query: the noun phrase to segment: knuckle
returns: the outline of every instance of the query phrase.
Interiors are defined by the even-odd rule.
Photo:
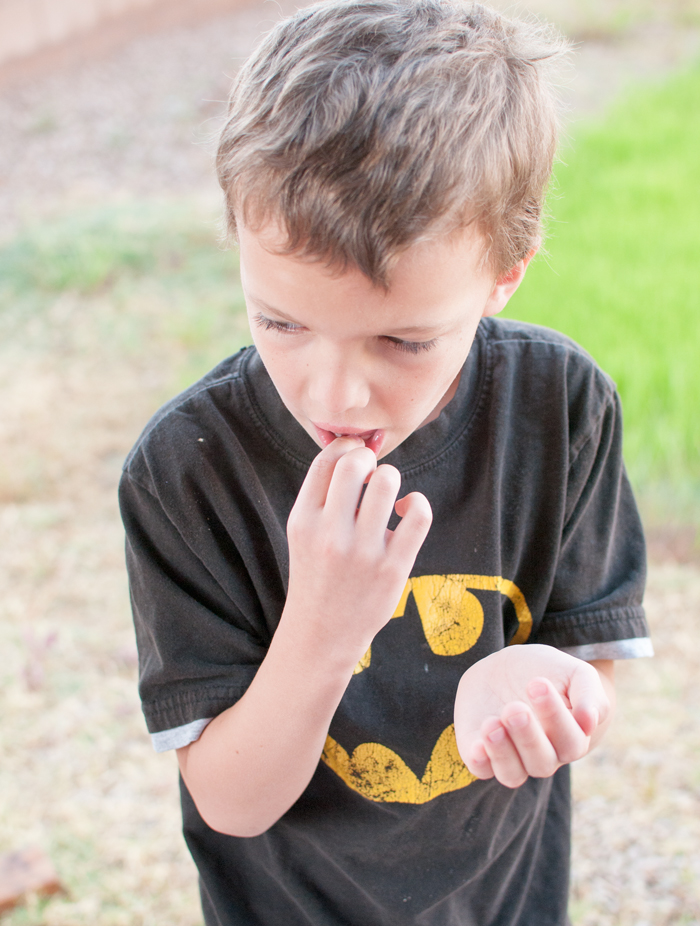
[[[581,758],[585,755],[586,750],[581,743],[567,742],[560,745],[556,752],[558,761],[563,764],[568,764]]]
[[[493,778],[494,774],[486,764],[478,766],[472,762],[470,766],[468,766],[470,773],[480,780],[489,780]]]
[[[529,754],[538,754],[539,741],[537,736],[533,732],[529,731],[517,737],[518,747],[522,752]],[[515,734],[511,733],[511,737]]]
[[[337,534],[332,533],[325,536],[320,542],[318,552],[320,557],[325,561],[341,561],[346,559],[349,552],[346,545]]]
[[[382,482],[392,485],[399,485],[401,481],[401,477],[397,468],[390,464],[380,464],[377,468],[374,477],[375,478],[379,477]]]
[[[426,531],[430,526],[432,522],[432,512],[421,506],[416,509],[413,514],[413,517],[416,527]]]
[[[526,782],[528,776],[524,773],[517,774],[509,773],[511,774],[506,774],[499,778],[501,784],[511,789],[516,789]]]
[[[309,476],[312,478],[318,478],[324,476],[332,471],[336,464],[335,460],[327,456],[322,452],[314,458],[309,468]]]
[[[394,467],[387,464],[382,464],[376,470],[371,477],[371,481],[374,487],[384,493],[389,494],[396,495],[400,487],[400,476],[398,472]]]
[[[587,751],[585,748],[577,748],[565,752],[564,757],[559,757],[560,764],[568,764],[576,761],[582,758],[586,755]]]
[[[552,776],[556,770],[559,763],[554,761],[541,761],[527,771],[532,778],[548,778]]]
[[[484,769],[488,767],[490,763],[487,756],[481,756],[471,754],[469,760],[469,765],[478,768]]]
[[[433,518],[432,510],[426,497],[416,493],[411,499],[412,502],[410,510],[410,515],[415,525],[422,530],[427,530],[431,525]]]
[[[351,476],[365,475],[367,471],[367,460],[360,455],[361,451],[359,449],[348,452],[337,463],[335,469],[344,475]]]
[[[287,524],[287,535],[289,540],[292,541],[300,540],[304,532],[304,518],[301,512],[297,509],[293,508],[289,516]]]

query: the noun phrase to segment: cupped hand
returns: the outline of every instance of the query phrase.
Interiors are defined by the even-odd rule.
[[[507,787],[519,787],[529,777],[549,777],[562,765],[580,758],[589,751],[593,737],[605,727],[610,714],[610,700],[598,670],[589,664],[549,646],[532,644],[506,648],[479,661],[464,674],[458,689],[455,705],[455,727],[458,747],[463,760],[471,772],[480,779],[496,778]]]

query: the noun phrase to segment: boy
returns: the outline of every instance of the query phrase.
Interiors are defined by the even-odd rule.
[[[563,47],[537,30],[456,0],[333,0],[299,12],[272,32],[238,76],[217,158],[230,229],[238,238],[244,291],[255,345],[230,358],[156,415],[126,462],[121,491],[145,713],[157,749],[178,748],[185,836],[198,867],[206,924],[562,926],[566,920],[570,809],[566,763],[587,754],[611,720],[613,659],[649,653],[643,612],[644,548],[638,517],[622,465],[619,405],[612,384],[577,346],[553,332],[494,318],[518,287],[539,241],[539,214],[554,152],[556,118],[543,67]]]

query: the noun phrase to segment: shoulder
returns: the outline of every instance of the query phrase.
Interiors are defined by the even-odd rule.
[[[244,348],[236,354],[224,360],[198,381],[162,406],[148,422],[126,459],[123,468],[123,478],[130,478],[153,492],[155,480],[162,482],[168,472],[176,473],[187,469],[192,458],[200,458],[203,449],[212,452],[214,443],[229,442],[230,436],[241,431],[241,420],[246,420],[244,382],[247,363],[253,353],[253,348]]]
[[[605,376],[589,353],[575,341],[558,331],[542,326],[506,318],[492,317],[481,320],[480,330],[486,344],[492,346],[497,346],[509,350],[512,355],[527,360],[535,360],[540,356],[547,357],[556,362],[569,362],[578,367],[594,370],[612,385],[611,381]]]
[[[573,431],[592,427],[618,402],[615,384],[587,351],[566,335],[545,327],[508,319],[490,318],[483,320],[481,333],[486,350],[490,357],[493,388],[508,397],[514,408],[523,413],[557,417],[554,409],[564,410],[570,427]]]
[[[251,352],[252,348],[244,348],[236,354],[223,360],[203,377],[185,390],[164,404],[149,420],[128,456],[125,464],[127,468],[134,456],[147,445],[154,434],[164,432],[180,423],[181,418],[204,414],[210,408],[216,404],[217,392],[221,392],[222,388],[230,394],[230,386],[242,378],[246,356]]]

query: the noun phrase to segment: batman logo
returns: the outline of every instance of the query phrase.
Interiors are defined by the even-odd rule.
[[[439,736],[423,774],[420,779],[398,754],[380,743],[362,743],[350,753],[329,735],[321,758],[349,787],[372,801],[423,804],[443,794],[466,787],[476,779],[464,765],[457,749],[454,725],[449,725]],[[430,575],[409,578],[392,619],[404,617],[409,595],[413,595],[427,643],[433,653],[439,656],[456,656],[464,653],[475,645],[481,634],[484,622],[483,606],[473,591],[498,593],[510,599],[519,625],[509,645],[525,643],[532,629],[532,616],[522,593],[512,581],[498,576],[458,575]],[[371,646],[353,671],[356,675],[368,669],[372,661]]]

